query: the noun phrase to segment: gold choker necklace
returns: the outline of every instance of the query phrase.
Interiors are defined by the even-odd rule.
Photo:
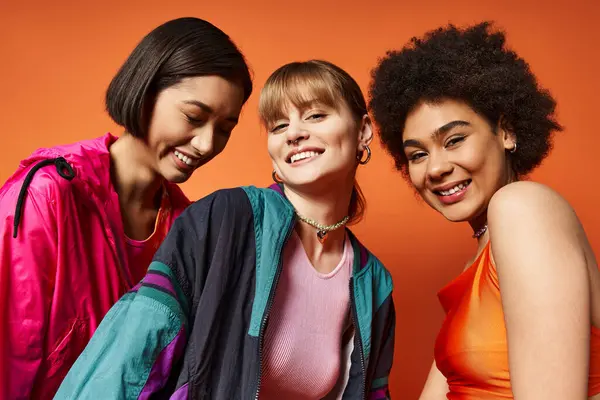
[[[326,240],[328,236],[329,232],[338,229],[346,224],[349,220],[349,216],[345,216],[342,220],[334,224],[330,225],[323,225],[309,218],[305,217],[301,215],[296,211],[295,213],[300,220],[308,224],[317,229],[317,238],[322,245]]]

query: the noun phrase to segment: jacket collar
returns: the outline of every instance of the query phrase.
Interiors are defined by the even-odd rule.
[[[355,259],[359,261],[359,265],[355,263],[354,271],[361,270],[366,266],[368,259],[368,251],[364,245],[359,241],[349,228],[346,227],[346,230],[353,244],[355,249],[358,249],[358,255],[355,250]],[[284,193],[282,184],[274,183],[269,186],[269,188],[279,194],[285,199],[288,200]]]

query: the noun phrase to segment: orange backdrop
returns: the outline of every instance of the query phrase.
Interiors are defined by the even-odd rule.
[[[114,73],[143,35],[165,20],[183,16],[197,16],[211,21],[232,36],[244,52],[253,68],[257,90],[244,110],[243,117],[224,153],[196,173],[182,188],[194,200],[219,188],[246,184],[267,185],[271,180],[265,133],[260,130],[256,112],[258,90],[272,70],[289,61],[320,57],[338,64],[351,73],[366,91],[371,69],[388,48],[398,48],[414,36],[448,22],[464,24],[491,18],[508,31],[508,42],[528,60],[543,85],[549,88],[559,101],[559,118],[567,130],[557,138],[554,152],[532,177],[559,190],[574,206],[584,224],[595,249],[600,252],[600,215],[597,211],[598,191],[595,170],[600,169],[600,136],[597,122],[600,90],[597,22],[600,12],[593,0],[513,1],[472,1],[308,0],[293,2],[278,0],[162,1],[86,1],[4,0],[0,2],[0,183],[4,182],[23,158],[36,148],[99,136],[108,131],[120,133],[103,111],[103,93]],[[360,168],[359,179],[368,201],[367,218],[354,229],[370,249],[379,256],[393,273],[398,316],[395,363],[391,379],[393,393],[406,399],[417,398],[431,362],[433,342],[443,316],[435,294],[439,288],[458,273],[476,248],[467,225],[449,223],[416,199],[376,140],[371,163]]]

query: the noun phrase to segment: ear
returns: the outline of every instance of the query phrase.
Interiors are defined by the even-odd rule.
[[[517,144],[517,139],[511,124],[501,115],[497,128],[497,133],[499,137],[502,141],[505,150],[510,151],[514,149]]]
[[[358,151],[360,152],[364,151],[366,146],[368,146],[372,142],[373,136],[372,122],[367,113],[361,118],[360,129],[358,135]]]

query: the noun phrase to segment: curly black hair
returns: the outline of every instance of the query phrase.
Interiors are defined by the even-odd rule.
[[[554,117],[556,103],[548,91],[539,87],[535,77],[528,64],[513,51],[505,48],[505,35],[502,31],[491,32],[491,22],[486,21],[462,30],[451,24],[426,33],[424,38],[414,38],[399,51],[388,51],[371,73],[372,80],[369,90],[370,99],[369,106],[382,143],[395,160],[396,167],[407,178],[407,159],[403,151],[402,136],[407,116],[412,109],[423,102],[435,103],[449,98],[465,102],[475,111],[487,119],[493,130],[500,123],[515,134],[518,145],[517,153],[511,154],[511,165],[517,176],[526,175],[539,165],[552,149],[552,132],[563,130]]]

